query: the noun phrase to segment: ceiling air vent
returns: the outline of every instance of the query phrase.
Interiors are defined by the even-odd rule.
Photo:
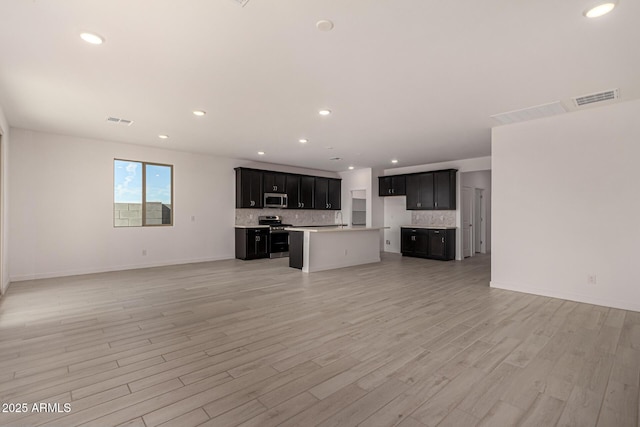
[[[343,159],[339,157],[332,157],[334,158],[329,158],[329,160],[334,161],[338,161]]]
[[[249,0],[231,0],[235,3],[243,7],[247,4]]]
[[[558,101],[555,102],[527,108],[494,115],[490,116],[501,124],[508,124],[551,116],[564,113],[567,111],[562,104]]]
[[[576,107],[580,107],[586,105],[599,102],[617,99],[619,98],[619,89],[614,89],[612,90],[590,94],[573,98],[573,101]]]
[[[115,117],[107,117],[106,121],[113,123],[121,124],[122,125],[129,126],[133,124],[133,121],[131,120],[123,119]]]

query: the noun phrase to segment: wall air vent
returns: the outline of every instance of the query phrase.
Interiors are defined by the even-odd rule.
[[[231,0],[235,3],[243,7],[247,4],[249,0]]]
[[[558,101],[555,102],[541,105],[494,115],[490,116],[501,124],[509,124],[517,122],[525,121],[561,114],[566,112],[565,107]]]
[[[131,120],[123,119],[115,117],[107,117],[106,121],[113,123],[116,123],[122,125],[129,126],[133,124],[133,121]]]
[[[585,95],[573,98],[573,101],[576,107],[580,107],[586,105],[599,102],[617,99],[619,98],[619,91],[620,90],[616,89]]]

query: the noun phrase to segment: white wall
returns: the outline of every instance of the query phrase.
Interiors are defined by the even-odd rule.
[[[12,128],[10,184],[11,203],[10,208],[9,270],[12,281],[161,265],[234,258],[235,187],[235,167],[240,166],[279,170],[287,169],[273,165],[119,143],[43,133]],[[145,227],[113,228],[113,162],[114,158],[174,164],[174,227]],[[288,168],[287,171],[316,174],[308,169]],[[147,256],[142,256],[142,249],[147,249]]]
[[[456,225],[458,228],[456,231],[456,260],[462,260],[462,245],[461,241],[462,237],[461,228],[461,173],[466,172],[489,170],[491,169],[491,157],[485,157],[468,159],[406,167],[394,168],[385,170],[380,176],[385,176],[424,172],[447,169],[457,169],[456,192]],[[400,226],[411,224],[411,211],[406,210],[406,196],[394,196],[392,197],[379,197],[379,199],[384,199],[384,226],[391,228],[384,233],[385,244],[384,250],[388,252],[400,252]],[[378,193],[376,188],[376,198]],[[391,242],[386,245],[386,241]]]
[[[486,228],[485,248],[488,253],[491,249],[491,223],[492,219],[491,212],[491,171],[477,171],[475,172],[469,172],[461,173],[462,181],[462,186],[480,189],[484,189],[483,193],[485,208],[485,216],[484,220]]]
[[[492,270],[491,286],[501,288],[632,310],[640,311],[640,271],[637,267],[640,241],[640,189],[638,183],[638,161],[640,157],[640,101],[632,101],[493,129],[492,145],[493,221]],[[596,275],[596,284],[588,284],[589,275]]]
[[[0,193],[1,197],[0,202],[0,218],[2,218],[2,235],[0,241],[0,295],[4,294],[8,288],[10,282],[9,277],[10,272],[9,267],[9,239],[10,233],[8,205],[9,207],[9,153],[10,139],[8,123],[0,105],[0,135],[2,135],[2,144],[0,156],[1,162],[0,169],[1,173],[0,178]]]

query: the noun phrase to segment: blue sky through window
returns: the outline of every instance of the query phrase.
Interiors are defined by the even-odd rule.
[[[142,164],[138,162],[115,160],[114,163],[114,203],[142,203]]]
[[[114,203],[142,203],[142,188],[143,164],[139,162],[120,160],[114,160]],[[159,202],[171,204],[171,166],[165,166],[146,164],[146,202]]]
[[[171,204],[171,168],[167,166],[151,165],[147,164],[146,167],[146,202],[161,202],[167,204]]]

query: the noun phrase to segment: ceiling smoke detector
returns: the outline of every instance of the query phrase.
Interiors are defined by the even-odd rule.
[[[605,91],[581,96],[573,98],[574,105],[577,107],[582,107],[582,106],[594,103],[612,100],[619,98],[619,89],[613,89]]]
[[[316,24],[317,29],[320,31],[327,32],[332,30],[334,26],[333,22],[329,20],[326,20],[322,19],[324,20],[319,20]]]
[[[130,126],[134,123],[132,122],[134,121],[125,119],[114,117],[107,117],[106,121],[113,123],[115,123],[127,126]]]

